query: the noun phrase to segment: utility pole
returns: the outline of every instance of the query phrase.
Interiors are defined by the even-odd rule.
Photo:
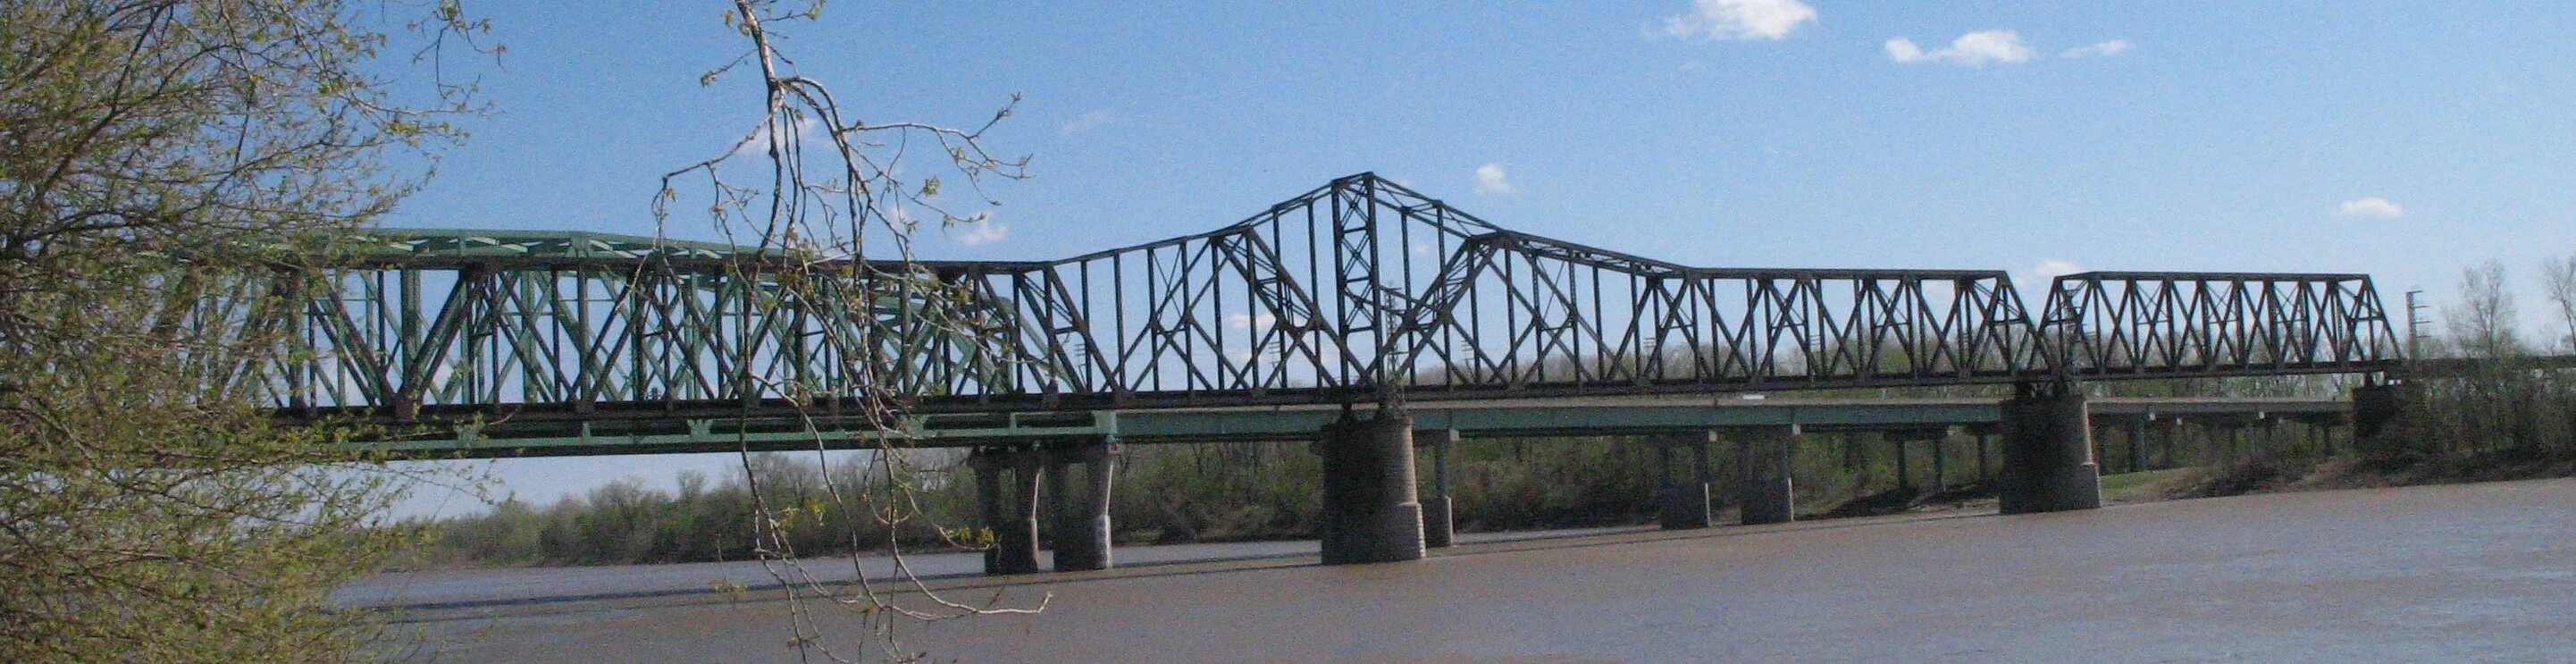
[[[2406,291],[2407,325],[2408,329],[2407,342],[2407,355],[2409,359],[2423,359],[2421,328],[2429,322],[2423,318],[2420,313],[2427,306],[2419,303],[2419,295],[2424,292],[2420,289]]]

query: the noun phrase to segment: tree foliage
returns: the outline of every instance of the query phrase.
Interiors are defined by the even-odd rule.
[[[391,170],[389,153],[433,154],[460,136],[448,120],[474,111],[470,87],[439,82],[420,94],[400,94],[379,57],[392,41],[369,14],[335,0],[0,1],[0,661],[278,661],[344,659],[366,634],[356,617],[326,610],[327,593],[392,543],[392,533],[367,528],[376,511],[398,496],[406,477],[329,449],[330,428],[281,428],[258,410],[280,332],[245,323],[309,283],[291,267],[327,256],[328,239],[387,210],[420,175]],[[442,41],[476,31],[452,6],[440,6],[419,26]]]

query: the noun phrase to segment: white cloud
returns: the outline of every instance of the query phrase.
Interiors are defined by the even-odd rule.
[[[999,242],[1009,237],[1010,229],[1007,225],[988,217],[981,220],[959,224],[951,229],[950,236],[953,241],[965,246],[979,246]]]
[[[2113,39],[2086,46],[2069,49],[2063,52],[2060,56],[2065,58],[2108,57],[2120,55],[2134,49],[2134,44],[2125,39]]]
[[[2337,209],[2337,216],[2348,218],[2369,218],[2392,219],[2403,217],[2407,212],[2403,207],[2384,198],[2376,197],[2370,197],[2342,202]]]
[[[1903,36],[1885,41],[1885,51],[1897,63],[1910,63],[1928,61],[1944,61],[1967,67],[1981,67],[1990,63],[2019,63],[2029,61],[2035,53],[2014,31],[1997,29],[1966,33],[1953,41],[1948,47],[1927,51]]]
[[[1120,118],[1106,110],[1099,110],[1086,113],[1061,125],[1058,132],[1059,136],[1068,136],[1074,134],[1087,132],[1116,122]]]
[[[1499,163],[1488,163],[1476,168],[1474,176],[1475,180],[1474,191],[1481,194],[1507,194],[1513,192],[1513,185],[1509,182],[1507,173]]]
[[[1663,33],[1670,36],[1716,40],[1754,39],[1777,40],[1785,37],[1800,25],[1816,19],[1816,10],[1798,0],[1694,0],[1694,10],[1689,13],[1668,17]]]
[[[1274,326],[1276,322],[1276,317],[1270,313],[1253,314],[1235,313],[1226,315],[1226,326],[1233,329],[1268,329]]]
[[[2072,262],[2060,259],[2048,258],[2040,261],[2031,269],[2031,273],[2038,277],[2037,281],[2043,283],[2048,282],[2060,276],[2079,273],[2086,271],[2081,267]]]
[[[754,128],[733,150],[732,155],[766,155],[770,148],[770,136],[774,122],[765,120]],[[817,130],[820,126],[816,119],[810,116],[797,119],[793,134],[800,143],[816,140],[821,134]]]

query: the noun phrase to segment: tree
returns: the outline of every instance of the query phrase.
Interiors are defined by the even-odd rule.
[[[476,111],[470,87],[437,80],[412,104],[378,62],[390,35],[362,26],[380,20],[338,0],[10,0],[0,3],[0,662],[337,660],[353,654],[367,636],[363,616],[327,610],[327,594],[395,542],[395,534],[370,528],[378,510],[397,497],[408,479],[362,457],[328,451],[334,428],[283,428],[261,411],[270,367],[291,341],[253,321],[312,283],[297,266],[326,259],[333,237],[387,210],[424,175],[391,168],[390,152],[433,155],[462,136],[450,120]],[[412,26],[431,40],[414,57],[434,62],[454,38],[467,45],[484,28],[447,3]]]
[[[2565,336],[2558,340],[2562,350],[2576,352],[2576,256],[2546,258],[2543,265],[2543,273],[2550,301],[2557,306]]]
[[[822,1],[788,7],[774,0],[735,0],[723,22],[744,38],[744,48],[732,61],[704,73],[700,83],[711,86],[739,70],[757,74],[761,114],[751,130],[725,152],[664,175],[652,209],[665,231],[674,209],[704,209],[715,232],[740,244],[756,245],[752,260],[733,262],[731,278],[777,284],[780,298],[855,308],[855,316],[871,316],[879,298],[964,302],[972,299],[963,286],[928,277],[911,262],[910,234],[924,222],[948,225],[983,223],[994,200],[984,190],[988,180],[1024,178],[1028,157],[998,157],[984,146],[984,134],[1012,114],[1017,95],[971,129],[921,122],[864,122],[846,113],[842,98],[823,82],[800,72],[794,60],[781,51],[773,25],[820,18]],[[793,642],[801,651],[834,659],[916,660],[923,656],[896,638],[903,625],[993,613],[1033,612],[1044,607],[1003,607],[994,599],[975,604],[952,600],[918,583],[907,584],[905,597],[884,592],[861,575],[857,589],[848,592],[818,583],[799,567],[798,521],[828,519],[871,520],[876,528],[848,527],[847,563],[857,570],[862,554],[887,551],[903,567],[903,532],[920,530],[931,514],[915,495],[925,484],[915,456],[898,444],[902,436],[896,404],[911,396],[895,386],[863,382],[845,393],[807,394],[782,385],[786,398],[803,406],[829,401],[877,425],[879,446],[863,455],[866,472],[837,472],[821,438],[815,439],[820,491],[788,497],[766,490],[748,448],[742,453],[743,479],[753,501],[755,551],[785,590]],[[811,612],[816,606],[849,608],[871,637],[836,651]],[[952,545],[990,544],[990,534],[931,524]],[[930,315],[907,324],[948,326],[951,334],[985,334],[968,323]],[[864,357],[844,357],[842,370],[853,377],[880,374]],[[727,167],[750,161],[748,179]],[[906,154],[933,155],[907,163]]]

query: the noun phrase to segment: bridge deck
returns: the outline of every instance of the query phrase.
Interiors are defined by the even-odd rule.
[[[1991,426],[2000,420],[1999,400],[1986,398],[1840,399],[1785,399],[1622,397],[1614,398],[1540,399],[1411,404],[1408,408],[1418,429],[1454,429],[1469,437],[1625,435],[1749,426],[1796,425],[1808,431],[1872,431]],[[502,422],[480,427],[458,427],[453,434],[371,443],[377,448],[420,458],[640,454],[873,448],[880,435],[869,431],[806,425],[791,419],[685,419],[572,423],[570,428]],[[962,447],[1000,443],[1109,438],[1132,444],[1307,441],[1343,411],[1330,405],[1107,411],[938,415],[915,418],[915,432],[898,440],[904,447]],[[2348,401],[2328,398],[2096,398],[2089,403],[2098,418],[2286,417],[2336,421],[2349,410]]]

